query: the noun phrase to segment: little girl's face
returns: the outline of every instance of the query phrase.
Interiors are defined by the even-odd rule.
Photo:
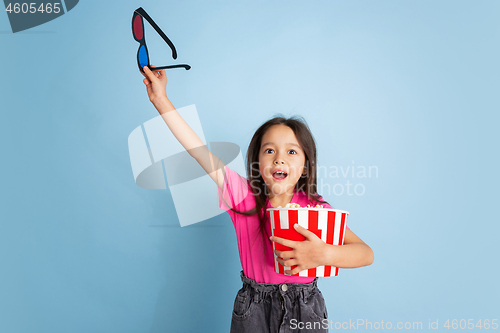
[[[303,173],[305,174],[305,154],[296,137],[292,129],[284,124],[271,126],[264,135],[262,139],[259,155],[259,169],[265,183],[270,191],[270,196],[278,195],[286,193],[292,194],[295,186]]]

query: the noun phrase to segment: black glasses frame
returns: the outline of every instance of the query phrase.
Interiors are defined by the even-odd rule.
[[[192,67],[186,64],[171,65],[151,68],[149,60],[149,54],[146,43],[145,38],[145,33],[144,22],[143,18],[147,20],[149,23],[168,45],[172,51],[172,55],[173,59],[177,59],[177,52],[172,42],[151,18],[145,11],[142,7],[138,7],[134,12],[132,19],[132,30],[133,36],[136,41],[140,43],[139,48],[137,54],[137,63],[139,68],[142,73],[143,71],[139,61],[139,51],[142,45],[144,46],[146,53],[148,62],[146,66],[152,70],[166,69],[179,68],[184,68],[188,70]],[[137,39],[134,28],[134,23],[136,16],[140,16],[142,24],[142,39]]]

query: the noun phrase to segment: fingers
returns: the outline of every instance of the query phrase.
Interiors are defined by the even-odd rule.
[[[294,255],[293,251],[277,251],[276,249],[275,254],[279,257],[285,259],[285,260],[289,258],[293,258],[294,256]]]
[[[159,75],[159,72],[154,70],[154,68],[157,66],[151,65],[149,66],[152,68],[152,72],[158,79]]]
[[[153,69],[157,66],[151,65],[149,66],[154,70],[152,70],[146,66],[143,67],[143,72],[141,72],[142,75],[147,78],[152,82],[153,81],[153,77],[156,79],[162,80],[166,80],[166,76],[164,68],[163,70],[156,71]]]
[[[277,261],[282,265],[288,267],[294,266],[298,264],[297,260],[295,259],[287,259],[277,258]]]
[[[271,235],[270,240],[276,242],[280,244],[291,248],[295,248],[297,242],[274,236],[272,236]]]
[[[305,228],[301,226],[297,223],[295,225],[294,223],[295,230],[300,234],[306,237],[306,239],[310,240],[311,238],[311,237],[315,236],[315,234]]]
[[[287,275],[293,275],[298,273],[303,270],[297,266],[298,267],[296,267],[292,270],[287,270],[283,272]]]
[[[153,73],[155,73],[156,76],[161,79],[161,78],[166,76],[165,71],[165,69],[160,69],[162,70],[155,71],[154,68],[156,68],[156,66],[152,65],[149,66],[152,68],[153,68]]]
[[[144,73],[143,73],[148,80],[149,78],[149,81],[153,82],[153,80],[157,79],[157,76],[146,66],[144,66],[143,69]]]

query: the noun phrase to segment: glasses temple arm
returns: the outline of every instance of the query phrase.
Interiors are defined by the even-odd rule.
[[[181,68],[186,68],[184,69],[188,70],[192,67],[186,64],[179,64],[177,65],[171,65],[167,66],[155,67],[148,66],[152,72],[153,71],[163,69]]]
[[[177,53],[175,47],[168,37],[167,37],[154,21],[151,18],[143,9],[144,8],[140,7],[134,11],[138,13],[138,14],[145,18],[156,31],[164,40],[172,50],[172,55],[173,59],[177,59]]]

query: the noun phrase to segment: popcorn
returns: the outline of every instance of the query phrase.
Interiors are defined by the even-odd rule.
[[[300,208],[300,205],[298,204],[293,203],[289,203],[287,204],[286,204],[285,208]]]
[[[279,206],[276,208],[305,208],[312,209],[319,208],[323,208],[323,205],[319,205],[319,204],[315,206],[315,207],[308,204],[307,207],[302,207],[298,204],[294,203],[289,203],[284,207]]]

